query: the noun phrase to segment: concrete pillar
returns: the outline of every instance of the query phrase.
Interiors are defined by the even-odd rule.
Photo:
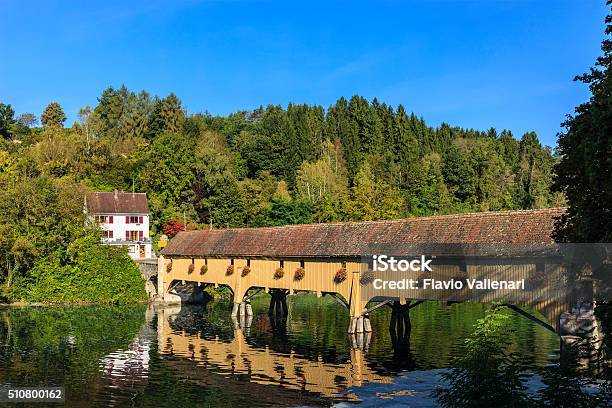
[[[363,333],[364,331],[364,320],[363,316],[361,316],[357,318],[356,329],[356,333]]]
[[[164,256],[160,255],[158,259],[158,263],[157,284],[157,291],[158,297],[163,300],[166,292],[165,277],[166,260]]]
[[[231,314],[232,317],[236,317],[238,315],[239,309],[239,303],[235,303],[234,302],[233,307]]]
[[[252,306],[250,302],[247,302],[246,305],[246,315],[249,316],[253,316]]]
[[[584,365],[589,365],[597,360],[597,356],[601,343],[602,337],[601,326],[594,313],[595,305],[591,303],[584,302],[575,306],[571,312],[561,314],[559,321],[559,328],[561,345],[561,351],[572,349],[578,354],[579,362]]]
[[[351,317],[350,320],[348,331],[349,334],[354,334],[356,330],[357,320],[357,318],[353,317]]]
[[[367,334],[368,333],[372,332],[372,329],[370,320],[368,316],[366,316],[368,315],[364,316],[364,330]]]

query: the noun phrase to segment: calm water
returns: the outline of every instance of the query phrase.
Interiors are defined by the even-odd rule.
[[[270,319],[266,313],[268,297],[254,299],[254,317],[250,320],[237,321],[230,318],[230,303],[217,302],[198,307],[106,306],[0,308],[0,383],[21,386],[61,385],[66,387],[68,406],[120,406],[225,407],[349,405],[358,402],[372,406],[406,403],[424,406],[436,404],[428,395],[437,382],[440,370],[452,366],[452,359],[461,353],[463,341],[477,319],[483,316],[486,306],[475,304],[457,304],[449,306],[434,302],[423,303],[411,311],[412,328],[409,339],[392,339],[388,330],[390,312],[387,307],[372,313],[373,334],[369,337],[352,338],[347,335],[348,312],[330,297],[299,296],[291,299],[289,317],[285,320]],[[536,370],[553,360],[559,345],[555,335],[519,316],[513,316],[512,349],[522,353],[526,370]]]

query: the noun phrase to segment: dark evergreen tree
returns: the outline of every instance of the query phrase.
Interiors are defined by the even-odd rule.
[[[473,168],[469,165],[468,157],[459,148],[455,142],[447,148],[443,157],[443,168],[442,170],[445,182],[449,189],[450,194],[454,196],[457,201],[468,204],[468,206],[475,204],[475,198],[477,187],[476,175]]]
[[[553,164],[553,159],[550,153],[542,148],[534,132],[527,132],[522,138],[519,145],[519,158],[516,170],[516,187],[515,202],[522,208],[541,208],[547,206],[550,200],[550,187],[552,180],[551,172]]]
[[[407,190],[416,177],[416,170],[418,165],[419,149],[418,141],[410,124],[410,121],[401,103],[397,109],[394,126],[392,139],[394,143],[397,161],[399,165],[399,174],[397,175],[400,188]]]
[[[357,124],[353,121],[349,112],[349,107],[345,98],[341,97],[337,102],[328,109],[327,118],[327,134],[329,139],[334,141],[339,140],[343,147],[349,180],[351,184],[363,160],[361,141]]]
[[[127,105],[124,114],[125,118],[123,121],[123,137],[135,139],[145,137],[146,133],[150,106],[150,97],[145,91],[141,91],[139,95],[135,95],[134,93],[130,93],[127,100]]]
[[[151,109],[151,113],[148,125],[147,137],[151,139],[165,132],[176,133],[182,132],[185,119],[185,113],[178,98],[174,93],[170,93],[165,99],[154,99]]]
[[[610,11],[606,19],[606,37],[602,43],[603,55],[598,58],[594,67],[587,73],[574,79],[588,85],[591,95],[589,101],[580,105],[575,109],[575,113],[564,122],[565,131],[559,135],[558,153],[561,159],[556,168],[555,187],[565,193],[569,206],[567,213],[559,222],[556,236],[558,240],[574,242],[612,242],[612,68],[612,1],[608,0]]]
[[[13,109],[10,104],[0,103],[0,137],[6,139],[10,139],[11,135],[11,126],[15,123],[14,116],[15,113]]]

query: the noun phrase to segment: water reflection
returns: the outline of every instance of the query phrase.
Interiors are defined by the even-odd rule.
[[[162,352],[167,355],[184,357],[197,362],[197,366],[202,367],[201,372],[211,371],[259,384],[280,386],[286,389],[315,393],[328,397],[337,396],[348,387],[361,385],[366,381],[391,383],[391,377],[380,374],[369,368],[365,362],[363,349],[352,348],[345,362],[326,362],[320,354],[315,358],[307,358],[301,355],[293,348],[277,351],[268,346],[260,347],[250,344],[247,340],[251,327],[252,319],[243,316],[240,321],[233,318],[233,335],[230,341],[208,336],[202,332],[194,332],[183,327],[185,320],[180,317],[181,312],[192,317],[193,309],[184,310],[176,314],[174,309],[160,309],[158,313],[158,343],[164,345]],[[265,315],[258,316],[258,327],[269,327],[273,336],[288,346],[292,344],[287,332],[287,318]]]
[[[482,305],[464,304],[448,307],[434,302],[421,304],[410,311],[409,322],[390,330],[393,314],[390,308],[382,308],[371,315],[373,334],[346,335],[349,314],[334,301],[307,296],[289,298],[288,316],[268,315],[268,297],[253,298],[254,316],[231,319],[229,303],[211,303],[204,307],[96,306],[33,308],[12,308],[0,310],[0,382],[18,385],[63,385],[67,388],[68,406],[265,406],[328,405],[333,402],[365,399],[372,403],[383,396],[373,387],[385,387],[385,395],[404,393],[413,379],[422,392],[432,387],[436,380],[437,369],[449,367],[451,359],[461,353],[463,341],[485,309]],[[558,346],[557,337],[519,316],[512,317],[511,350],[523,354],[525,368],[535,368],[545,365]]]

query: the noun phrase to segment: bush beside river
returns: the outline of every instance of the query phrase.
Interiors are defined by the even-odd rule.
[[[78,302],[123,303],[145,301],[147,297],[144,287],[145,282],[136,265],[126,253],[125,249],[99,245],[97,236],[89,235],[70,244],[66,252],[66,259],[62,260],[60,256],[52,256],[36,264],[28,275],[16,278],[15,283],[8,295],[11,301],[66,303]]]

